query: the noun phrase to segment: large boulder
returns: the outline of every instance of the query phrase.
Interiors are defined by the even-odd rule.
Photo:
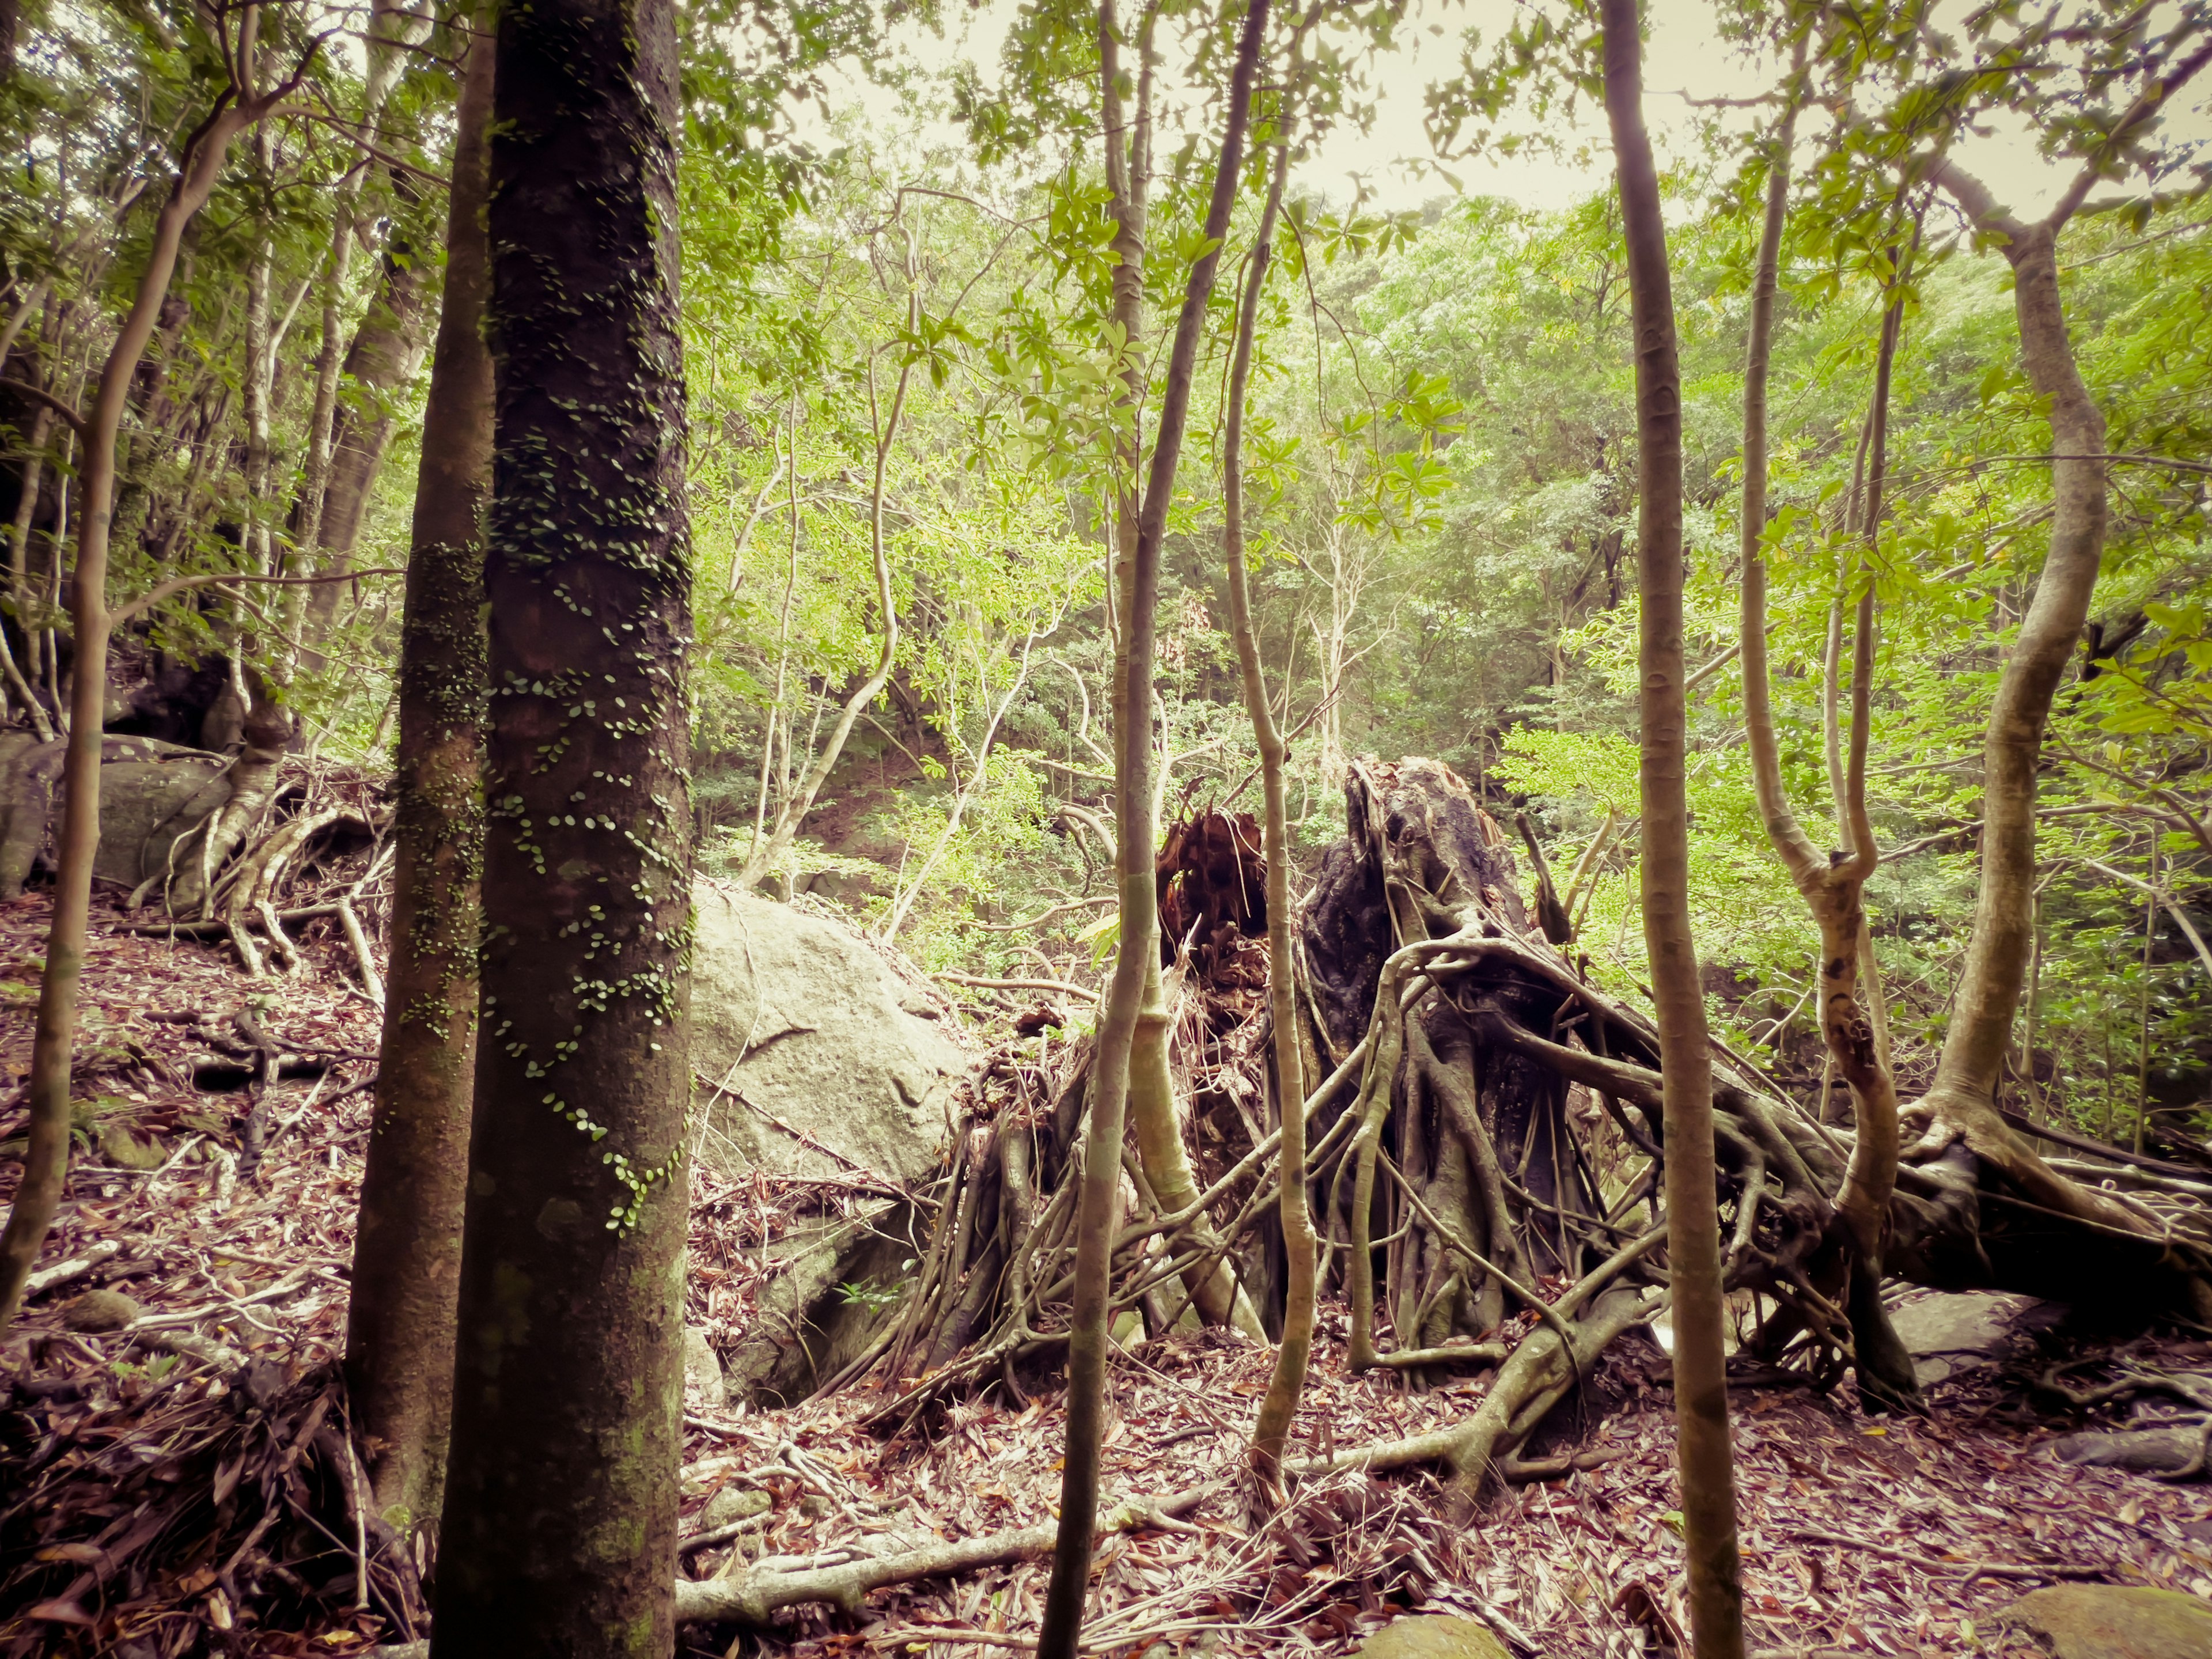
[[[228,796],[224,780],[228,757],[144,737],[104,737],[100,776],[101,825],[94,873],[100,879],[134,888],[145,875],[161,872],[172,844]],[[0,731],[0,900],[15,896],[46,849],[51,832],[58,822],[65,744],[59,739],[41,745],[28,732]]]
[[[924,1226],[911,1204],[883,1199],[859,1206],[850,1215],[805,1223],[769,1247],[775,1273],[762,1287],[752,1320],[728,1357],[725,1370],[729,1397],[772,1409],[807,1398],[860,1355],[893,1311],[923,1251]]]
[[[961,1042],[949,1004],[919,975],[836,921],[739,891],[732,884],[703,879],[696,886],[692,1057],[709,1124],[702,1156],[726,1173],[907,1184],[939,1168],[957,1122],[957,1093],[976,1059]],[[762,1288],[750,1324],[726,1358],[726,1387],[732,1399],[775,1407],[804,1399],[866,1347],[922,1251],[925,1226],[912,1204],[885,1194],[851,1206],[848,1213],[805,1222],[769,1248],[775,1271]]]
[[[705,1160],[732,1175],[762,1170],[778,1176],[849,1176],[864,1173],[902,1184],[936,1167],[954,1129],[957,1089],[975,1060],[957,1038],[949,1005],[916,973],[896,965],[844,925],[708,879],[696,884],[691,1052],[712,1133],[705,1137]]]

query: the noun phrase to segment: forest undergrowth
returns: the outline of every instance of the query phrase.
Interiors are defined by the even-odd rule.
[[[86,976],[94,1109],[42,1283],[10,1345],[36,1352],[1,1424],[0,1653],[178,1652],[197,1631],[232,1655],[344,1653],[411,1638],[422,1606],[410,1561],[358,1505],[332,1419],[378,1020],[333,921],[305,922],[301,977],[250,981],[221,947],[135,934],[114,908],[98,915]],[[1211,1329],[1134,1343],[1113,1353],[1103,1468],[1107,1506],[1158,1502],[1159,1511],[1103,1545],[1089,1651],[1344,1652],[1406,1608],[1475,1613],[1527,1656],[1634,1653],[1680,1638],[1681,1547],[1668,1360],[1641,1333],[1616,1340],[1571,1401],[1521,1452],[1516,1480],[1465,1530],[1449,1522],[1441,1485],[1419,1469],[1321,1474],[1259,1528],[1249,1527],[1236,1479],[1271,1351]],[[2083,1419],[2034,1392],[2045,1368],[2102,1352],[2098,1339],[2061,1327],[2021,1359],[1932,1386],[1923,1415],[1866,1417],[1847,1396],[1791,1387],[1735,1390],[1747,1606],[1755,1650],[1952,1654],[1992,1638],[1996,1612],[2035,1583],[2094,1578],[2212,1595],[2212,1490],[2056,1462],[2043,1448]],[[702,1586],[760,1567],[801,1570],[1050,1525],[1064,1425],[1056,1365],[1023,1372],[1024,1406],[987,1390],[887,1435],[869,1422],[884,1396],[860,1388],[772,1411],[686,1409],[683,1571]],[[852,1610],[822,1602],[779,1612],[755,1651],[814,1655],[925,1648],[966,1659],[1025,1647],[1046,1572],[1038,1559],[880,1589]],[[735,1181],[701,1169],[691,1187],[690,1316],[725,1343],[753,1322],[768,1246],[797,1223],[852,1200],[836,1182]],[[1488,1373],[1413,1392],[1388,1370],[1348,1373],[1345,1305],[1325,1301],[1291,1457],[1320,1457],[1449,1426],[1480,1403]],[[18,981],[43,939],[48,900],[37,891],[0,911],[0,961]],[[215,1045],[244,1013],[284,1056],[272,1083]],[[2127,1356],[2174,1370],[2212,1363],[2212,1342],[2152,1337],[2128,1344]],[[726,1490],[765,1493],[766,1511],[709,1528],[706,1512]],[[733,1652],[734,1626],[692,1622],[682,1651]],[[13,999],[0,1063],[21,1066],[29,1028]],[[262,1120],[258,1168],[240,1169],[247,1119]]]

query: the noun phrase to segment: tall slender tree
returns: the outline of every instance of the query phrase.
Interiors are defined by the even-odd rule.
[[[159,320],[186,228],[212,193],[234,139],[258,123],[297,86],[307,60],[268,91],[255,92],[260,8],[248,4],[221,42],[227,80],[207,114],[185,138],[174,183],[155,219],[149,252],[128,312],[100,371],[91,409],[84,414],[38,387],[15,386],[61,415],[78,435],[81,499],[72,600],[74,657],[62,823],[56,842],[58,872],[28,1081],[30,1122],[21,1183],[0,1241],[0,1328],[12,1320],[59,1201],[67,1170],[72,1062],[93,871],[100,836],[100,772],[107,684],[107,648],[115,618],[107,606],[108,552],[116,488],[118,434],[135,376]]]
[[[467,40],[448,207],[443,305],[425,410],[402,634],[395,799],[392,939],[375,1107],[360,1203],[346,1350],[350,1397],[378,1503],[386,1520],[404,1530],[435,1518],[442,1495],[476,1042],[482,827],[481,760],[485,680],[482,521],[491,479],[493,372],[483,331],[489,274],[483,216],[489,197],[486,149],[495,57],[492,35],[480,31]]]
[[[1865,767],[1872,702],[1874,593],[1869,561],[1861,558],[1851,684],[1849,761],[1838,760],[1838,808],[1846,850],[1832,859],[1813,844],[1787,799],[1771,701],[1766,635],[1767,397],[1772,329],[1790,185],[1790,161],[1806,53],[1801,41],[1783,114],[1772,136],[1745,363],[1741,639],[1747,731],[1758,805],[1770,842],[1806,902],[1820,932],[1819,1016],[1831,1064],[1850,1088],[1856,1135],[1836,1218],[1848,1254],[1849,1307],[1860,1387],[1875,1401],[1893,1404],[1917,1394],[1911,1359],[1889,1326],[1878,1292],[1899,1146],[1896,1091],[1887,1053],[1861,999],[1862,963],[1869,957],[1863,891],[1880,858],[1866,805]],[[1886,310],[1878,353],[1865,489],[1869,544],[1879,524],[1891,376],[1904,310],[1901,292]],[[1878,986],[1863,987],[1869,1000],[1879,996]]]
[[[1304,1101],[1305,1093],[1292,972],[1286,781],[1287,749],[1269,702],[1249,599],[1242,478],[1244,418],[1256,330],[1288,169],[1289,142],[1279,135],[1242,298],[1230,375],[1223,449],[1224,543],[1231,633],[1261,765],[1269,951],[1269,1015],[1280,1114],[1279,1214],[1285,1249],[1284,1324],[1270,1382],[1258,1412],[1249,1455],[1252,1474],[1265,1487],[1279,1488],[1281,1462],[1303,1391],[1310,1359],[1316,1302],[1317,1243],[1309,1201]]]
[[[1638,552],[1643,911],[1662,1060],[1666,1213],[1674,1334],[1674,1357],[1680,1472],[1694,1645],[1698,1659],[1740,1659],[1744,1648],[1724,1359],[1724,1304],[1717,1212],[1711,1052],[1690,913],[1683,610],[1682,437],[1680,377],[1659,179],[1643,116],[1641,47],[1637,0],[1601,0],[1604,97],[1615,154],[1629,275],[1636,365],[1639,496]]]
[[[1116,744],[1116,872],[1121,930],[1114,974],[1095,1053],[1078,1212],[1068,1377],[1066,1445],[1056,1545],[1039,1640],[1040,1659],[1073,1659],[1078,1649],[1095,1528],[1105,1404],[1109,1291],[1133,1045],[1151,974],[1157,974],[1159,935],[1154,871],[1155,814],[1152,745],[1145,733],[1152,702],[1160,554],[1187,420],[1199,344],[1242,170],[1245,129],[1267,29],[1270,0],[1249,0],[1233,60],[1224,131],[1203,229],[1205,246],[1190,267],[1172,344],[1126,586],[1117,702],[1122,728]],[[1101,83],[1109,133],[1117,137],[1121,97],[1111,0],[1099,12]]]
[[[680,1262],[685,1215],[690,846],[686,693],[690,623],[675,178],[678,112],[677,33],[671,0],[541,0],[501,14],[491,143],[489,339],[495,369],[494,483],[485,554],[489,678],[481,1012],[434,1655],[662,1656],[671,1650],[679,1447]]]

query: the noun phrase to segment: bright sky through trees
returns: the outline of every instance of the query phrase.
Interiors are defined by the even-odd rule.
[[[1340,128],[1299,167],[1292,183],[1341,203],[1364,187],[1373,206],[1393,211],[1414,209],[1460,186],[1468,193],[1503,197],[1528,208],[1565,208],[1610,182],[1611,158],[1597,111],[1585,108],[1576,124],[1550,123],[1559,147],[1533,146],[1510,158],[1436,161],[1422,124],[1427,87],[1454,72],[1467,29],[1493,40],[1511,26],[1516,0],[1479,0],[1462,7],[1430,2],[1411,7],[1399,46],[1372,66],[1379,107],[1370,131]],[[1708,6],[1664,0],[1651,8],[1647,70],[1651,125],[1662,165],[1695,155],[1698,121],[1717,115],[1733,130],[1753,118],[1750,111],[1698,109],[1689,101],[1758,96],[1779,82],[1779,66],[1747,57],[1717,36]],[[893,60],[927,78],[965,61],[990,81],[1021,0],[988,0],[973,9],[951,8],[941,36],[911,20],[893,31]],[[836,117],[857,115],[878,144],[902,130],[921,147],[956,141],[951,122],[913,114],[902,92],[868,80],[856,65],[840,65],[830,78],[832,119],[813,106],[797,112],[799,131],[816,143],[829,140]],[[2046,164],[2023,129],[2001,127],[1960,143],[1957,157],[2019,212],[2033,216],[2048,210],[2072,167]],[[2204,89],[2167,118],[2176,132],[2212,135],[2212,89]],[[1964,8],[1950,0],[1936,10],[1948,23]]]

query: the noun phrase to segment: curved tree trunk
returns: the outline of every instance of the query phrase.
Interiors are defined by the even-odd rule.
[[[2045,219],[2028,224],[2006,212],[1984,185],[1947,157],[1937,155],[1927,176],[1954,199],[1978,231],[1997,240],[2011,269],[2022,362],[2032,386],[2048,403],[2051,431],[2053,504],[2047,550],[2033,596],[2002,667],[1984,738],[1981,872],[1973,927],[1934,1084],[1903,1116],[1919,1140],[1905,1152],[1909,1161],[1937,1164],[1958,1143],[2003,1176],[2027,1200],[2093,1225],[2136,1233],[2143,1224],[2123,1206],[2053,1171],[2002,1119],[1995,1096],[2033,948],[2036,774],[2051,707],[2087,617],[2103,554],[2107,507],[2105,418],[2079,374],[2069,334],[2057,260],[2057,237],[2104,172],[2101,163],[2086,166]],[[2118,155],[2125,137],[2149,125],[2169,100],[2212,63],[2210,44],[2150,76],[2143,92],[2114,123],[2104,150]],[[2192,1274],[2183,1280],[2201,1318],[2212,1310],[2212,1296]]]
[[[691,630],[675,165],[680,120],[675,9],[666,0],[543,0],[501,12],[489,160],[490,341],[495,367],[495,478],[485,553],[489,684],[479,1042],[459,1296],[453,1424],[432,1650],[441,1659],[504,1652],[644,1659],[670,1652],[680,1444],[680,1257],[685,1233],[690,836],[686,697]]]
[[[355,1422],[371,1450],[365,1462],[383,1518],[402,1532],[434,1522],[442,1499],[476,1041],[483,822],[481,730],[486,686],[481,520],[490,485],[493,374],[483,337],[489,262],[482,218],[487,199],[486,133],[492,106],[494,38],[482,32],[471,39],[459,108],[448,216],[444,301],[425,413],[401,647],[392,938],[375,1108],[362,1188],[347,1337],[347,1372]]]
[[[252,96],[231,85],[186,141],[176,182],[155,219],[148,259],[119,333],[103,365],[89,416],[78,422],[82,498],[73,588],[75,663],[64,781],[64,821],[56,842],[59,864],[27,1086],[30,1122],[21,1183],[0,1241],[0,1329],[12,1320],[62,1194],[67,1165],[72,1055],[93,869],[100,836],[99,778],[111,617],[106,603],[108,545],[116,479],[118,434],[135,372],[155,329],[186,227],[214,189],[231,142],[293,89],[294,78],[268,94]],[[258,12],[249,6],[243,15],[239,60],[250,65]]]

